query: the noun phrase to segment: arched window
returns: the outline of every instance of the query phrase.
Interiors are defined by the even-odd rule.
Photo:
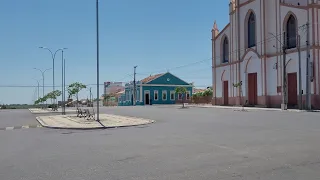
[[[229,38],[225,37],[223,43],[223,63],[229,62],[229,44],[228,39]]]
[[[286,27],[286,33],[287,39],[286,44],[288,49],[295,48],[296,46],[296,20],[294,16],[292,15],[290,15],[287,22]]]
[[[248,44],[248,48],[255,46],[256,46],[256,22],[254,13],[251,12],[249,17],[248,20],[247,24],[248,26],[248,32],[247,30],[248,34],[247,36],[248,40],[247,38]]]

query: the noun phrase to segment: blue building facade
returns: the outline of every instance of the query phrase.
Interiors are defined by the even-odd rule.
[[[120,106],[129,106],[134,105],[134,93],[136,93],[136,99],[135,104],[138,105],[164,104],[175,104],[178,99],[178,101],[183,98],[186,100],[190,100],[192,93],[193,85],[184,81],[181,79],[168,72],[167,73],[159,74],[147,77],[136,83],[136,91],[134,91],[134,85],[132,82],[125,85],[125,91],[120,97],[119,95],[118,104]],[[186,87],[187,92],[184,98],[183,95],[175,93],[175,87]]]

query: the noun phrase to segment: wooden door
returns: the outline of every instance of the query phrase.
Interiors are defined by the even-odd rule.
[[[298,97],[297,93],[298,95],[297,88],[297,73],[288,73],[287,77],[288,87],[287,85],[288,99],[288,105],[293,106],[297,105],[298,101]]]
[[[248,103],[251,105],[256,105],[257,103],[258,96],[257,89],[257,73],[249,73],[248,76]]]
[[[223,84],[223,91],[224,105],[228,105],[228,97],[229,99],[228,94],[228,81],[224,81]]]

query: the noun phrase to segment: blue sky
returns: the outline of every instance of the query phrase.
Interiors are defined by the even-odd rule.
[[[203,0],[199,1],[193,0],[100,0],[99,6],[100,16],[100,83],[107,81],[132,81],[133,66],[137,64],[137,79],[141,79],[149,75],[169,70],[174,74],[189,82],[195,82],[196,86],[211,86],[211,35],[210,31],[215,19],[220,30],[228,23],[228,1]],[[1,79],[0,84],[0,103],[32,103],[35,97],[35,87],[2,87],[19,85],[24,86],[36,86],[37,82],[33,78],[41,80],[41,73],[32,68],[46,69],[52,67],[52,60],[48,51],[37,48],[42,45],[55,50],[65,46],[69,49],[65,51],[66,67],[66,83],[79,82],[86,84],[96,84],[96,45],[95,0],[1,0],[0,5],[0,21],[1,25],[0,38],[0,59],[1,63],[0,70]],[[55,85],[61,85],[61,54],[57,53],[55,65]],[[45,85],[52,86],[52,70],[45,73]],[[180,68],[174,68],[199,61],[203,62]],[[80,95],[87,98],[88,91],[84,90]],[[46,88],[44,92],[49,92],[53,88]],[[96,91],[96,87],[92,85],[92,91]],[[103,93],[102,85],[99,92]]]

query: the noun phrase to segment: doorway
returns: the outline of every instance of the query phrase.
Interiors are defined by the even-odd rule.
[[[145,92],[145,103],[146,105],[150,105],[150,93],[149,92]]]
[[[131,105],[134,105],[134,101],[133,94],[131,96]]]
[[[288,73],[287,76],[287,81],[288,85],[287,89],[288,95],[288,106],[294,107],[295,106],[298,104],[298,97],[297,93],[298,95],[297,86],[297,74],[296,72],[294,73]]]
[[[228,105],[228,97],[229,99],[228,94],[228,81],[223,81],[223,95],[224,103],[222,104],[227,105]]]
[[[258,94],[257,93],[257,73],[249,73],[248,76],[248,101],[249,105],[257,105]]]

